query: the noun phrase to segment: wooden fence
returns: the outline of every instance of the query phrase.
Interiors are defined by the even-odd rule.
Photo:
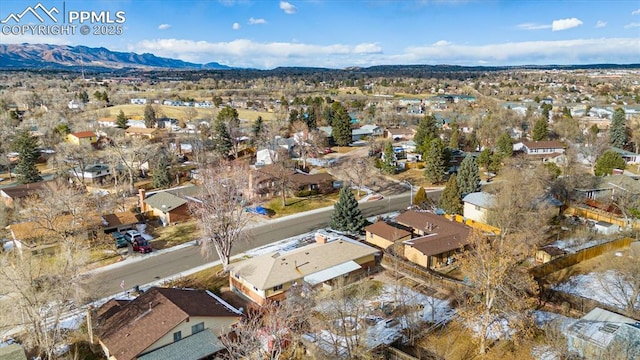
[[[638,314],[629,313],[623,309],[606,304],[593,299],[587,298],[577,295],[555,290],[547,287],[541,288],[540,299],[544,302],[548,302],[556,304],[566,311],[573,310],[585,314],[597,307],[633,318],[637,318]]]
[[[598,221],[603,221],[611,223],[619,226],[626,229],[629,221],[632,228],[636,230],[640,229],[640,222],[635,220],[627,220],[619,217],[614,214],[601,210],[595,208],[577,207],[568,207],[564,212],[565,215],[572,216],[578,216],[586,218],[591,220]]]
[[[392,360],[419,360],[419,359],[404,352],[396,348],[390,346],[385,349],[385,359]]]
[[[496,227],[476,221],[471,219],[467,219],[461,215],[450,215],[448,214],[444,216],[449,219],[453,218],[454,221],[464,224],[468,226],[482,231],[486,233],[490,233],[499,235],[501,230]]]
[[[463,282],[417,265],[405,259],[393,255],[385,251],[381,263],[382,267],[391,272],[397,272],[410,278],[415,279],[431,286],[441,287],[453,292],[468,286]]]
[[[629,247],[633,239],[629,238],[622,238],[613,241],[587,248],[572,254],[569,254],[533,268],[531,271],[532,275],[537,279],[542,279],[550,274],[565,268],[572,266],[581,262],[620,248]]]

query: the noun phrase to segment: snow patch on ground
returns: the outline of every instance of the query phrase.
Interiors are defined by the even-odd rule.
[[[595,239],[587,241],[581,238],[571,238],[567,239],[559,240],[549,245],[554,246],[564,250],[570,253],[575,253],[581,250],[605,243],[611,241],[607,239]]]
[[[555,290],[595,300],[607,305],[623,309],[625,308],[625,304],[622,299],[628,298],[628,294],[632,294],[632,289],[630,284],[624,282],[619,274],[615,270],[611,270],[601,273],[590,273],[573,276],[566,282],[554,286]],[[640,299],[636,299],[636,307],[640,307]]]

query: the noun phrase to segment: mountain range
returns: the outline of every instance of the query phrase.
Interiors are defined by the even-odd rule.
[[[204,70],[208,69],[219,70],[233,68],[214,62],[203,64],[197,64],[174,59],[159,57],[149,53],[139,54],[131,52],[117,52],[102,48],[94,48],[83,46],[75,46],[40,44],[0,44],[0,69],[5,70],[16,69],[25,69],[78,70],[82,68],[95,71],[127,69],[152,70],[165,69],[192,70]]]

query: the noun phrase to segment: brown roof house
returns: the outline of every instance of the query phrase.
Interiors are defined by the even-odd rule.
[[[409,260],[421,266],[429,268],[435,268],[448,265],[455,260],[455,255],[462,250],[468,245],[468,238],[471,228],[463,224],[429,212],[409,210],[396,217],[395,221],[400,224],[409,227],[413,229],[413,238],[409,240],[404,241],[404,256]]]
[[[365,232],[365,241],[382,249],[387,249],[391,247],[393,251],[401,255],[403,254],[402,248],[403,246],[402,241],[409,240],[412,238],[412,229],[395,223],[390,223],[383,221],[379,221],[364,228]]]
[[[15,186],[7,187],[0,189],[0,199],[4,202],[6,206],[10,208],[19,207],[21,201],[39,194],[39,192],[47,190],[50,186],[54,186],[56,182],[50,181],[43,181],[34,183],[19,185]]]
[[[281,178],[286,177],[288,185],[288,191],[297,196],[304,196],[330,193],[336,190],[333,176],[327,173],[308,174],[291,169],[282,172],[276,165],[267,165],[251,170],[249,176],[249,187],[246,195],[251,199],[260,198],[269,198],[280,194]]]
[[[368,271],[378,263],[380,251],[367,245],[342,236],[324,231],[318,231],[315,236],[316,242],[293,250],[269,253],[231,264],[230,269],[230,286],[232,290],[259,305],[263,305],[269,300],[278,301],[284,299],[287,291],[295,286],[307,285],[313,287],[322,286],[330,289],[335,279],[342,279]]]
[[[141,220],[139,215],[133,212],[129,211],[125,211],[123,212],[119,212],[102,215],[102,220],[103,230],[105,233],[109,233],[117,231],[125,231],[134,228],[136,224],[140,223]]]
[[[515,150],[520,151],[524,153],[528,159],[536,160],[540,160],[544,162],[556,162],[556,163],[564,161],[563,157],[566,147],[561,141],[524,141],[513,145]]]
[[[133,300],[110,300],[97,310],[95,332],[96,336],[108,359],[127,360],[133,359],[156,360],[170,359],[195,360],[207,358],[225,349],[218,337],[229,332],[241,319],[243,313],[209,291],[201,290],[154,287]]]

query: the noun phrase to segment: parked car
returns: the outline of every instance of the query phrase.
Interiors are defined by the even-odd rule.
[[[141,236],[135,236],[132,243],[133,245],[133,250],[137,252],[143,253],[148,253],[152,252],[152,248],[149,242]]]
[[[258,206],[254,207],[246,207],[245,210],[247,212],[262,215],[267,216],[268,214],[268,210],[265,208],[261,206]]]
[[[130,242],[133,242],[133,239],[138,236],[141,237],[143,236],[137,231],[135,230],[128,230],[123,235],[126,240]]]
[[[114,232],[111,234],[115,240],[116,248],[123,248],[128,246],[129,242],[124,236],[122,233],[118,232]]]

